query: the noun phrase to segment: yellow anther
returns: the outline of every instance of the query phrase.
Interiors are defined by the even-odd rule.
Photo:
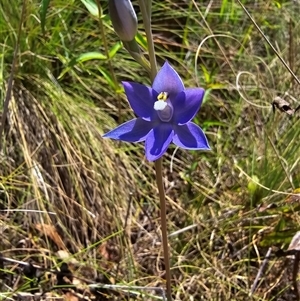
[[[166,92],[162,92],[157,96],[157,100],[159,100],[166,101],[168,98],[168,93]]]

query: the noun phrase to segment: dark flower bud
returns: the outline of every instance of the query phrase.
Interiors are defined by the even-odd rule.
[[[134,39],[137,32],[137,17],[130,0],[108,0],[108,4],[110,17],[113,25],[113,27],[116,33],[122,41],[131,41]]]

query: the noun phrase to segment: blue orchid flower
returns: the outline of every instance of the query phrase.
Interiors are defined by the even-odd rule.
[[[131,142],[141,142],[145,141],[145,147],[146,157],[150,162],[159,159],[166,151],[171,142],[182,148],[192,150],[210,150],[206,136],[200,127],[191,121],[197,113],[202,103],[205,91],[201,88],[189,88],[185,89],[183,82],[177,72],[166,62],[157,74],[151,87],[132,82],[123,82],[123,84],[130,106],[138,117],[124,123],[107,133],[102,137]]]

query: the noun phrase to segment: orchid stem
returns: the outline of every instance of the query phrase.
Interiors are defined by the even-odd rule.
[[[147,39],[148,51],[150,64],[151,66],[151,73],[150,75],[152,83],[157,73],[157,64],[156,60],[154,44],[151,27],[151,14],[152,13],[148,12],[149,3],[145,3],[151,0],[139,0],[139,4],[141,11]]]
[[[167,217],[166,207],[165,192],[163,183],[162,168],[162,158],[159,158],[159,159],[155,161],[156,179],[157,186],[159,191],[160,205],[161,224],[162,238],[163,247],[164,259],[166,274],[167,299],[169,301],[173,300],[172,299],[171,288],[171,272],[170,267],[169,248],[168,244],[167,225],[167,220],[166,215]]]
[[[161,228],[162,234],[162,239],[164,259],[166,275],[167,301],[172,301],[171,284],[171,274],[169,252],[168,240],[167,229],[167,224],[166,201],[165,192],[163,183],[162,166],[162,158],[155,161],[156,181],[159,193],[160,203]],[[139,4],[141,11],[143,19],[147,41],[149,58],[151,69],[150,76],[152,83],[157,73],[157,64],[156,60],[154,44],[151,27],[151,0],[139,0]]]

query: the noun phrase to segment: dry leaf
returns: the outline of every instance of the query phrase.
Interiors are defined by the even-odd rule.
[[[66,247],[62,239],[58,233],[53,225],[43,224],[36,224],[35,227],[37,230],[41,232],[41,234],[46,236],[52,240],[57,246],[60,249],[66,249]]]
[[[79,301],[79,298],[71,292],[66,292],[64,295],[64,300],[69,301]]]

